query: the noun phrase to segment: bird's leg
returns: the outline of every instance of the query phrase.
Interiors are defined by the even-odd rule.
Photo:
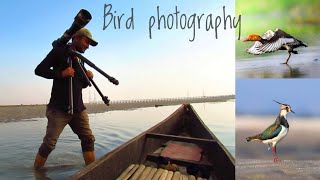
[[[277,163],[282,161],[278,158],[276,151],[276,147],[275,145],[272,149],[272,153],[274,158],[274,162]]]
[[[272,147],[272,155],[275,160],[275,147]]]
[[[287,64],[291,56],[291,52],[287,52],[289,53],[289,55],[285,63],[281,63],[283,64]]]

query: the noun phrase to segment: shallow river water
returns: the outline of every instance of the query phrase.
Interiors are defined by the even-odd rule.
[[[258,56],[259,55],[253,55],[249,58],[241,59],[237,59],[236,64],[236,77],[239,78],[320,78],[320,46],[317,46],[312,46],[305,48],[297,48],[300,54],[292,54],[290,59],[287,65],[281,64],[285,62],[289,54],[285,51],[278,51],[274,53],[267,54]],[[316,43],[320,44],[320,42]]]
[[[33,163],[35,155],[42,141],[45,131],[47,121],[46,118],[37,118],[8,123],[0,123],[0,179],[65,179],[85,166],[82,156],[80,142],[76,136],[69,127],[66,127],[60,137],[55,150],[50,155],[46,164],[46,169],[39,173],[34,173],[33,168]],[[180,106],[167,106],[169,107],[146,108],[124,111],[114,111],[103,113],[89,115],[91,128],[93,131],[96,139],[95,144],[96,157],[99,158],[108,152],[114,149],[130,139],[141,133],[167,117],[176,110]],[[223,143],[233,156],[235,155],[235,137],[234,102],[226,102],[224,103],[206,103],[193,105],[198,114],[209,128],[219,139]]]

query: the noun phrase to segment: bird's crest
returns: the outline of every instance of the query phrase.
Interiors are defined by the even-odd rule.
[[[287,104],[281,103],[275,100],[272,100],[275,102],[279,104],[280,104],[280,110],[285,110],[288,114],[290,112],[295,113],[291,108],[291,106]]]

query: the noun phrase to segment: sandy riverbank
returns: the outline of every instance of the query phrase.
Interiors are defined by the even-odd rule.
[[[185,104],[197,103],[216,102],[222,102],[235,99],[233,94],[229,96],[220,96],[204,98],[199,98],[179,100],[172,100],[170,101],[166,100],[160,101],[162,100],[153,100],[146,102],[142,102],[136,101],[138,102],[118,103],[110,103],[109,107],[104,104],[93,103],[85,104],[88,114],[95,113],[103,113],[108,111],[123,110],[129,110],[139,108],[148,107],[167,106]],[[26,119],[36,118],[41,117],[45,117],[46,105],[20,105],[4,106],[0,106],[0,122],[11,122],[20,121]]]
[[[12,122],[19,121],[27,119],[43,117],[45,117],[46,107],[47,106],[43,104],[41,105],[24,105],[4,106],[0,106],[0,122]],[[102,113],[108,111],[121,110],[125,110],[144,107],[150,107],[151,105],[147,103],[143,104],[144,103],[133,103],[129,104],[112,104],[108,106],[104,104],[85,104],[87,112],[90,114],[93,113]]]
[[[270,180],[268,179],[277,180],[288,180],[292,179],[305,180],[316,180],[320,179],[320,160],[285,160],[280,163],[274,163],[270,160],[248,159],[237,159],[236,164],[236,179],[247,180]]]

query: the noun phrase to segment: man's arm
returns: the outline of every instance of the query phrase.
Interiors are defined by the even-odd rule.
[[[36,75],[49,79],[62,78],[62,74],[60,69],[53,70],[52,68],[58,59],[62,57],[59,57],[58,52],[56,49],[52,49],[42,62],[36,67],[35,72]]]

